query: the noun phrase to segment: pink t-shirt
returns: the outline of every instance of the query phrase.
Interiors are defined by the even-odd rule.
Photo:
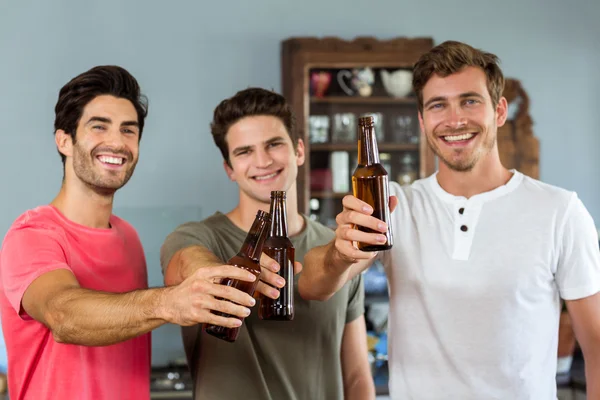
[[[23,294],[31,283],[42,274],[59,269],[71,270],[82,288],[117,293],[147,288],[147,273],[144,253],[137,233],[131,225],[116,216],[110,216],[111,229],[94,229],[77,224],[67,219],[53,206],[42,206],[26,212],[17,219],[7,233],[0,254],[0,299],[2,326],[7,347],[9,392],[11,400],[75,399],[80,400],[124,400],[149,399],[150,365],[150,333],[124,342],[108,346],[96,347],[57,343],[47,327],[27,315],[21,306]]]

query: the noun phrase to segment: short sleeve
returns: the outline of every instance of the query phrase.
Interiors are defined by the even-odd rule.
[[[349,283],[350,286],[348,292],[349,299],[346,314],[346,324],[351,322],[359,317],[364,314],[364,286],[362,274],[358,274],[357,276],[352,279]]]
[[[32,282],[43,274],[59,269],[71,270],[68,264],[64,241],[56,230],[48,228],[28,226],[10,230],[5,237],[0,255],[0,267],[3,290],[10,304],[23,320],[30,318],[21,307],[21,302],[25,292]]]
[[[171,233],[167,237],[160,250],[160,259],[162,271],[164,273],[172,257],[180,250],[188,247],[200,245],[210,249],[214,248],[214,235],[208,226],[200,222],[190,222],[179,226]]]
[[[557,252],[558,260],[555,278],[562,298],[566,300],[573,300],[583,298],[594,294],[600,291],[600,253],[597,233],[593,219],[577,195],[573,194],[566,211],[562,227],[559,231],[557,237],[559,241],[557,245]]]

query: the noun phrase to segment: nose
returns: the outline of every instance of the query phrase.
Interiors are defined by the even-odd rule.
[[[109,146],[116,148],[120,148],[124,147],[124,143],[123,136],[119,128],[120,127],[111,127],[108,131],[104,136],[104,143]]]
[[[268,168],[273,162],[273,160],[269,153],[263,149],[262,149],[255,151],[255,158],[256,166],[260,168]]]
[[[460,106],[448,106],[448,114],[445,123],[445,127],[452,129],[459,129],[465,127],[467,124],[467,120]]]

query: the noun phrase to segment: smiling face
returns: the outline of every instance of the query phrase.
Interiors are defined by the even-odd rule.
[[[446,167],[452,170],[462,172],[472,170],[481,160],[486,158],[493,150],[497,150],[497,128],[505,123],[507,112],[507,103],[505,98],[501,98],[496,106],[493,105],[486,83],[486,74],[478,67],[466,67],[458,72],[442,77],[436,74],[432,75],[423,88],[423,111],[419,115],[420,124],[430,146],[443,163],[440,168]]]
[[[139,148],[139,130],[137,113],[132,103],[128,100],[107,95],[102,95],[95,98],[86,105],[78,124],[74,140],[68,135],[62,131],[57,131],[56,140],[60,152],[66,156],[65,169],[65,178],[70,179],[77,179],[95,191],[103,193],[112,193],[126,184],[132,175],[138,160]]]
[[[229,177],[238,184],[242,195],[263,203],[269,204],[271,191],[289,191],[295,183],[299,167],[304,163],[304,146],[302,140],[299,141],[296,151],[284,125],[279,118],[272,116],[249,116],[241,119],[231,126],[226,135],[226,140],[231,167],[224,161],[224,166]]]

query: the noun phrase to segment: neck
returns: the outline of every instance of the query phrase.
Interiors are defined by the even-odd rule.
[[[226,215],[233,223],[246,232],[248,232],[255,218],[257,210],[270,211],[270,202],[265,203],[252,198],[248,196],[242,191],[240,191],[239,202],[237,206]],[[296,183],[295,182],[286,194],[287,220],[287,231],[289,237],[297,235],[304,229],[305,221],[301,214],[298,212]]]
[[[114,193],[104,195],[96,192],[82,182],[78,180],[69,179],[66,177],[58,194],[50,204],[55,207],[68,219],[78,224],[93,228],[110,228],[109,220],[112,212]]]
[[[500,160],[497,147],[494,147],[486,156],[479,160],[475,166],[469,171],[462,172],[453,170],[444,163],[440,162],[437,178],[439,184],[446,192],[456,196],[460,196],[469,198],[475,195],[490,191],[507,183],[513,174],[503,166]]]

